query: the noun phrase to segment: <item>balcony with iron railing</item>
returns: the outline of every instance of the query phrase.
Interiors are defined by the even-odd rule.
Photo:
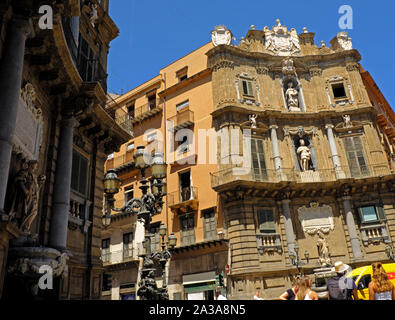
[[[132,151],[127,151],[126,153],[113,158],[106,161],[106,171],[110,169],[121,169],[124,167],[133,167],[134,156],[134,152]]]
[[[195,187],[189,186],[191,187],[185,187],[178,191],[168,193],[168,204],[171,209],[180,210],[183,212],[194,211],[192,210],[197,210],[199,201],[198,200],[198,189]]]
[[[168,120],[172,122],[174,127],[173,130],[176,131],[180,129],[190,127],[194,122],[194,112],[188,109],[184,109],[180,111],[176,113],[176,115],[168,119]]]
[[[131,123],[132,124],[136,123],[154,116],[155,115],[159,113],[163,110],[160,99],[156,99],[134,109],[130,111],[127,114],[128,119],[130,119]]]
[[[346,179],[363,179],[388,175],[390,175],[391,171],[386,163],[377,165],[366,166],[355,168],[343,167],[335,169],[320,169],[317,171],[312,171],[312,170],[304,172],[296,171],[295,169],[283,168],[279,170],[268,169],[257,172],[252,169],[239,166],[230,166],[217,172],[211,174],[211,185],[214,189],[218,187],[243,181],[248,182],[255,182],[276,183],[285,182],[306,183],[331,182]]]
[[[134,248],[125,248],[122,250],[114,251],[110,251],[107,249],[102,249],[101,259],[103,263],[104,266],[122,263],[137,261],[139,260],[138,253]]]

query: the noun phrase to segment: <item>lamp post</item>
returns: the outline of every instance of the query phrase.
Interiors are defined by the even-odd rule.
[[[158,255],[151,252],[151,232],[150,228],[152,219],[152,216],[162,212],[164,202],[162,201],[164,185],[163,180],[166,176],[166,163],[164,162],[162,153],[156,152],[153,157],[146,153],[144,146],[138,146],[134,155],[135,167],[139,169],[142,176],[140,188],[143,195],[139,198],[134,198],[130,200],[121,208],[114,208],[114,195],[119,192],[120,180],[117,176],[115,170],[108,170],[103,178],[107,214],[111,211],[131,213],[137,215],[137,220],[144,221],[145,235],[144,243],[145,247],[145,252],[141,255],[143,258],[143,266],[140,279],[138,294],[141,300],[153,300],[168,299],[167,291],[167,287],[157,288],[154,273],[155,269],[153,259],[157,259]],[[151,182],[145,178],[145,172],[147,168],[151,168],[151,173],[152,177]],[[109,220],[103,215],[103,220],[106,224]]]
[[[297,267],[298,273],[299,275],[300,273],[300,267],[309,263],[309,252],[306,250],[305,249],[304,255],[307,262],[302,261],[299,257],[299,248],[296,244],[292,253],[291,251],[289,255],[291,262],[291,264]]]
[[[395,251],[393,246],[388,244],[387,244],[385,248],[386,253],[388,257],[388,258],[394,261],[395,261]]]

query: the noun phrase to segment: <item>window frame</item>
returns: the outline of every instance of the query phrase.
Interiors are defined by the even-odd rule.
[[[379,223],[383,223],[387,220],[384,208],[382,205],[378,204],[365,204],[357,207],[357,211],[360,222],[363,225],[375,224]],[[375,209],[376,219],[374,220],[365,220],[362,208],[369,208],[372,207]]]
[[[267,207],[262,206],[258,206],[255,208],[256,226],[256,232],[259,234],[270,235],[277,234],[277,230],[275,213],[274,209]],[[271,216],[272,214],[272,219],[271,223],[269,220],[269,224],[272,223],[273,227],[274,228],[270,228],[262,229],[261,226],[268,222],[267,219],[264,223],[260,223],[261,221],[260,215],[259,212],[261,211],[265,212],[265,216],[267,216],[266,214],[270,212]]]
[[[365,177],[370,174],[369,166],[366,155],[365,149],[363,145],[362,136],[360,135],[353,135],[351,136],[346,136],[342,137],[343,143],[344,148],[348,166],[350,171],[351,177],[356,178]],[[356,149],[355,139],[358,139],[358,145],[360,145],[360,150]],[[358,167],[352,166],[352,161],[356,161]],[[361,165],[360,161],[363,157],[364,165]],[[348,146],[352,146],[352,150],[348,150]],[[359,150],[362,154],[358,155]],[[353,159],[350,158],[350,155],[352,155]],[[358,169],[358,172],[355,171]],[[351,143],[347,141],[351,141]],[[365,171],[363,170],[365,167]]]
[[[196,243],[196,239],[195,230],[196,227],[195,222],[195,215],[192,213],[188,213],[186,214],[180,215],[180,237],[181,245],[187,246]],[[189,228],[184,230],[184,225],[183,220],[188,220],[186,224]],[[189,225],[192,220],[192,226]],[[188,239],[188,241],[185,240]]]
[[[82,153],[73,148],[73,158],[71,182],[71,191],[83,197],[84,198],[86,198],[89,191],[89,185],[90,167],[90,163],[89,158],[85,157]],[[86,173],[85,180],[86,181],[82,182],[83,180],[81,174],[81,166],[82,160],[85,162],[86,166]],[[78,158],[78,174],[74,175],[76,168],[73,166],[74,162],[74,158],[75,154]],[[77,189],[74,188],[74,187],[74,176],[78,176]],[[81,192],[80,188],[82,187],[81,183],[83,183],[85,188],[84,192]]]
[[[216,207],[212,207],[204,210],[202,210],[201,215],[202,213],[203,223],[204,237],[205,241],[217,240],[217,222],[216,211]],[[208,218],[205,216],[209,214],[213,215]],[[211,220],[209,221],[206,220]]]

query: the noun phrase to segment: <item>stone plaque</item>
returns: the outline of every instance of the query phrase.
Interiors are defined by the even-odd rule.
[[[35,92],[33,86],[28,82],[21,91],[21,95],[19,101],[17,115],[17,119],[15,131],[13,139],[14,148],[16,152],[21,153],[29,160],[38,160],[40,148],[42,141],[43,124],[41,110],[35,106]]]
[[[298,209],[298,215],[304,232],[310,234],[308,235],[313,235],[319,231],[326,233],[334,229],[334,221],[331,207],[327,205],[323,205],[321,206],[317,203],[312,202],[309,206],[303,206]]]

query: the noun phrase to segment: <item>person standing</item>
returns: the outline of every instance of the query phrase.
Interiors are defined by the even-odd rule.
[[[299,277],[295,277],[293,281],[293,284],[292,288],[289,289],[284,292],[279,298],[279,300],[295,300],[296,296],[297,293],[299,289],[299,285],[300,279]]]
[[[346,278],[347,271],[352,268],[345,264],[341,261],[336,261],[331,271],[334,272],[338,275],[328,280],[327,286],[328,296],[328,300],[352,300],[354,297],[354,300],[358,300],[358,294],[356,286],[352,278]]]
[[[369,284],[369,300],[395,300],[395,287],[388,278],[388,277],[381,263],[372,263],[372,269],[373,273],[372,280]]]
[[[217,290],[216,292],[217,300],[226,300],[228,299],[224,296],[220,290]]]
[[[295,301],[296,300],[318,300],[318,295],[316,291],[311,290],[312,285],[312,281],[310,277],[306,276],[300,282],[299,289],[296,295]]]

